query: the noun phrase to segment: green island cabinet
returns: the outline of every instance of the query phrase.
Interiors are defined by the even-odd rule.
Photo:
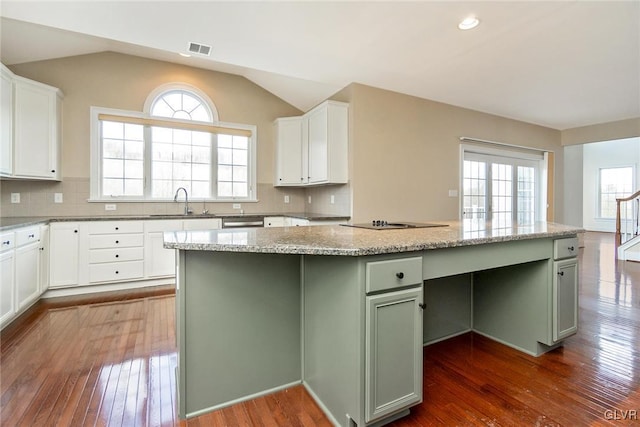
[[[563,340],[577,331],[577,241],[575,228],[516,239],[489,239],[484,243],[462,244],[440,245],[406,245],[392,253],[373,253],[365,248],[317,254],[318,243],[302,246],[303,239],[315,239],[322,232],[340,240],[333,247],[368,236],[359,231],[344,231],[344,227],[331,226],[323,227],[295,227],[246,231],[211,231],[211,235],[165,234],[165,247],[177,249],[177,312],[178,369],[177,376],[179,416],[187,418],[302,383],[335,426],[381,426],[403,416],[423,399],[423,346],[472,330],[536,357],[561,345]],[[261,247],[266,239],[287,244]]]

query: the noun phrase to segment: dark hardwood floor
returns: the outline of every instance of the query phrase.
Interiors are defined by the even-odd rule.
[[[185,421],[178,421],[175,406],[175,373],[174,298],[170,288],[162,288],[151,293],[123,294],[42,302],[2,332],[0,360],[0,422],[1,426],[174,426],[329,426],[329,422],[304,389],[300,386]],[[585,248],[580,250],[580,328],[578,334],[566,340],[563,347],[537,358],[526,355],[475,334],[467,334],[424,348],[424,403],[413,409],[411,415],[397,422],[394,426],[448,425],[527,426],[553,426],[640,425],[640,263],[616,262],[613,255],[613,234],[585,233]]]

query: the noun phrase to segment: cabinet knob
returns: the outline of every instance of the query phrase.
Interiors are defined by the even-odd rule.
[[[569,252],[570,251],[574,251],[575,250],[574,246],[570,246],[572,247],[568,247]]]
[[[419,303],[419,307],[423,310],[427,309],[426,308],[426,304],[424,303]]]
[[[115,258],[119,258],[119,254],[117,254],[116,253]]]
[[[119,271],[115,271],[115,274],[119,274]]]
[[[402,272],[398,272],[397,274],[396,272],[396,277],[400,279],[403,279],[404,277],[404,273]]]
[[[56,171],[55,170],[51,170],[51,173],[55,173]]]
[[[118,229],[119,231],[119,227],[115,227],[116,232]]]
[[[74,230],[74,233],[78,233],[78,230]]]
[[[119,241],[117,240],[114,242],[117,244],[119,244]]]
[[[559,271],[557,274],[560,276],[564,276],[564,271]]]

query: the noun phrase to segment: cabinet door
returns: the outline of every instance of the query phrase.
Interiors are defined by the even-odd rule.
[[[328,158],[328,107],[325,105],[309,113],[308,118],[308,177],[309,183],[319,183],[328,181],[328,169],[329,165]]]
[[[302,173],[302,163],[303,159],[302,146],[302,118],[299,117],[278,119],[274,124],[276,136],[276,167],[275,186],[290,185],[300,185],[304,180]]]
[[[50,279],[49,288],[78,285],[79,281],[79,223],[55,223],[50,226]]]
[[[0,253],[0,324],[4,325],[6,321],[13,317],[16,311],[15,304],[15,275],[14,271],[15,259],[15,252],[12,250],[4,253]]]
[[[45,86],[23,79],[19,79],[15,81],[14,138],[15,159],[14,170],[14,175],[24,177],[35,177],[52,179],[56,177],[57,139],[58,128],[57,123],[58,118],[57,111],[57,95],[53,88],[49,89]]]
[[[39,293],[41,294],[45,292],[48,288],[49,284],[49,256],[50,252],[49,231],[49,225],[45,225],[40,227],[40,270]]]
[[[574,258],[556,262],[554,264],[553,299],[553,340],[558,341],[576,333],[578,325],[578,279],[577,260]]]
[[[39,296],[39,279],[40,244],[38,242],[15,249],[15,276],[17,304],[17,310],[20,310],[29,305]]]
[[[366,422],[373,421],[413,405],[422,401],[422,309],[420,305],[423,300],[422,287],[419,287],[367,297],[366,318],[365,407]]]
[[[7,70],[4,66],[1,66],[0,81],[0,95],[1,101],[0,112],[1,116],[0,125],[0,175],[11,175],[13,171],[13,80],[11,72]]]

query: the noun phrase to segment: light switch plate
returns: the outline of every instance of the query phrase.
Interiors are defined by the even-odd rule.
[[[54,203],[63,203],[63,193],[54,193]]]
[[[11,203],[15,204],[16,203],[20,203],[20,193],[11,193]]]
[[[286,204],[290,203],[290,197],[289,195],[285,195],[284,198],[284,203]]]
[[[448,193],[449,197],[458,197],[458,190],[449,190]]]
[[[333,195],[330,195],[330,204],[335,204],[335,195],[331,194]]]

